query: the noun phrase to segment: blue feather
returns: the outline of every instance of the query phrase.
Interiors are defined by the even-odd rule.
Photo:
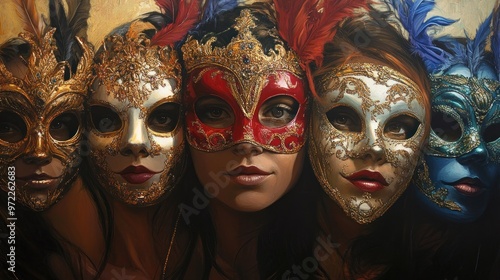
[[[468,58],[466,48],[464,44],[460,43],[457,39],[450,36],[442,36],[444,37],[437,38],[435,41],[440,43],[447,47],[445,48],[450,51],[451,56],[450,59],[450,64],[449,66],[457,64],[460,64],[467,65],[468,61]]]
[[[232,9],[238,6],[238,1],[236,0],[208,0],[205,4],[203,13],[202,18],[199,24],[200,25],[202,25],[213,20],[217,15],[224,12]]]
[[[472,41],[466,32],[465,34],[467,41],[467,53],[468,61],[467,65],[473,74],[476,76],[478,68],[480,65],[484,56],[485,47],[487,38],[490,33],[490,25],[493,14],[490,14],[488,18],[482,23],[476,32],[476,36]]]
[[[437,26],[441,27],[450,25],[457,21],[438,16],[434,16],[425,21],[428,13],[435,7],[435,0],[386,0],[387,4],[393,7],[396,12],[399,19],[404,28],[409,32],[409,40],[412,46],[412,51],[418,54],[423,60],[429,73],[435,73],[440,71],[450,65],[451,54],[433,44],[433,38],[427,33],[429,28]]]
[[[495,66],[498,76],[499,81],[500,79],[500,6],[495,9],[494,13],[493,22],[493,33],[491,39],[491,48],[494,55]]]

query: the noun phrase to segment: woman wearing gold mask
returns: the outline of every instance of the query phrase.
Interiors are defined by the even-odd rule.
[[[16,238],[4,244],[15,257],[10,276],[21,279],[40,279],[60,277],[85,278],[94,276],[102,258],[103,238],[97,213],[96,204],[100,197],[98,193],[91,193],[86,190],[79,174],[81,158],[84,154],[81,144],[84,132],[83,125],[83,105],[92,76],[91,65],[94,50],[85,40],[77,36],[84,35],[90,6],[87,0],[75,6],[68,3],[68,15],[78,15],[71,17],[66,15],[62,2],[50,0],[49,5],[50,14],[49,27],[41,19],[32,0],[15,2],[24,13],[19,14],[24,22],[32,23],[24,26],[25,32],[0,46],[0,168],[2,192],[2,218]]]

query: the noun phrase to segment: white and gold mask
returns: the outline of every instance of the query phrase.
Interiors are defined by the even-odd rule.
[[[422,94],[413,81],[388,67],[370,63],[349,63],[333,70],[319,81],[318,94],[315,98],[310,133],[310,159],[316,175],[324,189],[332,199],[336,201],[351,218],[362,224],[371,222],[381,216],[400,196],[407,187],[417,162],[425,133],[424,127],[426,111]]]
[[[97,78],[90,101],[90,128],[89,139],[93,164],[99,182],[109,193],[119,200],[130,205],[144,206],[154,204],[166,196],[177,183],[183,170],[184,141],[182,128],[178,125],[180,121],[180,68],[175,51],[168,47],[150,46],[149,40],[141,35],[135,39],[129,39],[117,35],[106,38],[106,47],[100,57],[100,62],[96,66]]]

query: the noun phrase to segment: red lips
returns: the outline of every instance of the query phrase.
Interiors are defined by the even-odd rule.
[[[389,185],[383,176],[379,172],[366,170],[362,170],[349,175],[351,176],[344,177],[352,183],[356,187],[363,191],[370,192],[374,192],[380,190]]]
[[[468,178],[464,178],[452,183],[448,183],[448,184],[453,186],[459,193],[469,196],[477,195],[484,188],[484,184],[478,179]]]
[[[145,182],[155,175],[156,173],[143,166],[128,166],[128,167],[124,169],[121,172],[117,173],[119,174],[128,182],[132,184],[140,184]]]

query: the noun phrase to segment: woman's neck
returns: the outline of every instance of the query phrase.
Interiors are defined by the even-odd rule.
[[[117,267],[136,270],[153,279],[157,277],[161,274],[160,268],[162,260],[164,256],[159,255],[153,232],[152,219],[157,206],[141,207],[135,207],[127,205],[110,197],[111,206],[113,210],[114,229],[112,242],[108,262]]]
[[[215,199],[210,202],[210,212],[215,230],[217,243],[216,254],[217,252],[217,262],[223,270],[230,270],[225,272],[230,279],[234,273],[238,279],[241,275],[236,275],[241,273],[257,273],[257,253],[258,237],[263,228],[272,220],[271,212],[267,210],[263,210],[256,212],[245,212],[237,211],[231,208]],[[248,274],[244,278],[253,279]]]
[[[329,197],[325,196],[323,199],[323,205],[325,206],[320,208],[320,215],[321,227],[326,234],[330,236],[333,241],[338,247],[342,255],[348,249],[352,241],[358,237],[366,230],[366,226],[358,223],[353,219],[347,215],[339,205]]]
[[[41,213],[44,220],[63,238],[73,244],[85,254],[95,266],[99,265],[104,252],[105,247],[103,234],[101,228],[98,212],[89,192],[84,185],[79,175],[68,191],[61,200],[47,210]]]

